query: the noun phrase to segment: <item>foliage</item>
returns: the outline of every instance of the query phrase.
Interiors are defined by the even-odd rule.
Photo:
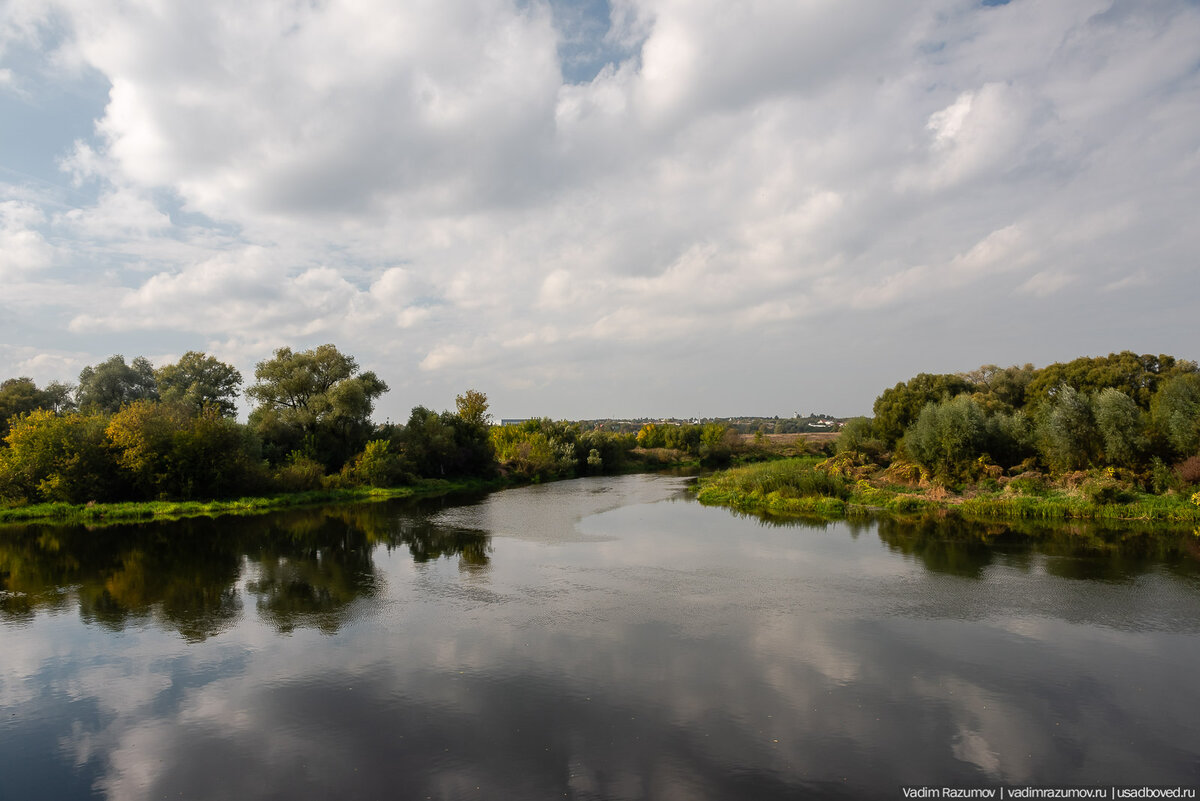
[[[492,445],[486,425],[450,412],[437,413],[421,406],[413,407],[407,424],[390,434],[402,458],[402,469],[419,476],[437,478],[473,476],[483,477],[492,474],[494,463]],[[486,415],[486,405],[480,413]]]
[[[1099,433],[1095,426],[1088,397],[1071,386],[1063,384],[1043,408],[1036,430],[1038,448],[1046,463],[1055,471],[1077,470],[1087,467],[1097,459],[1099,452]]]
[[[711,465],[727,464],[732,458],[737,439],[735,430],[721,423],[714,422],[703,425],[684,423],[677,424],[665,423],[646,423],[639,431],[636,438],[637,446],[644,449],[666,448],[699,457],[703,463]]]
[[[1180,456],[1188,456],[1200,453],[1200,374],[1193,373],[1177,376],[1165,382],[1151,402],[1151,416],[1155,427],[1165,439],[1174,453]]]
[[[599,430],[581,430],[580,426],[562,421],[555,422],[545,418],[512,425],[493,427],[490,432],[491,441],[496,459],[505,471],[529,479],[541,480],[551,478],[619,471],[626,465],[629,451],[635,447],[637,440],[633,435],[621,434]]]
[[[105,431],[118,464],[129,477],[133,493],[140,498],[221,498],[259,488],[264,480],[258,468],[259,454],[257,441],[248,429],[223,416],[215,406],[208,406],[193,416],[189,405],[141,400],[125,406],[110,418]]]
[[[1106,387],[1097,393],[1094,400],[1096,426],[1100,436],[1104,458],[1107,463],[1128,467],[1137,463],[1146,445],[1146,438],[1143,432],[1142,412],[1130,397],[1116,388]]]
[[[709,466],[715,466],[726,465],[731,461],[737,437],[736,432],[720,423],[711,423],[703,426],[700,432],[699,454],[702,464]]]
[[[957,395],[972,392],[973,386],[961,376],[949,374],[939,375],[922,373],[905,383],[899,383],[882,393],[874,402],[874,430],[887,447],[893,447],[903,435],[907,428],[915,422],[927,404],[947,400]]]
[[[456,406],[458,417],[469,424],[487,427],[491,421],[491,416],[488,412],[488,400],[486,394],[469,388],[463,394],[456,396]]]
[[[14,419],[5,440],[8,446],[0,451],[0,495],[10,501],[83,503],[88,501],[119,497],[121,493],[120,478],[110,444],[105,435],[106,418],[98,413],[57,415],[48,410],[40,409]]]
[[[1027,388],[1037,372],[1031,363],[1020,366],[1012,366],[1003,368],[989,364],[961,376],[973,386],[977,402],[990,412],[1002,409],[1019,409],[1025,405]]]
[[[309,491],[321,489],[324,485],[325,470],[322,464],[298,451],[291,454],[286,464],[278,468],[273,475],[273,484],[282,491],[291,493]]]
[[[177,363],[163,366],[154,372],[158,390],[163,400],[185,404],[194,413],[200,413],[205,407],[214,406],[222,416],[233,417],[237,414],[236,402],[242,383],[241,373],[233,367],[201,352],[187,351]]]
[[[873,461],[879,460],[886,449],[884,443],[876,437],[873,421],[866,417],[857,417],[851,419],[844,424],[838,436],[836,443],[836,449],[837,453],[852,452],[861,453]]]
[[[343,474],[351,484],[383,488],[395,486],[403,480],[405,473],[403,462],[397,454],[390,452],[390,443],[386,440],[370,440],[362,452],[355,456],[343,469]]]
[[[339,468],[350,455],[362,449],[374,429],[370,421],[375,399],[388,390],[387,385],[372,372],[360,372],[355,358],[340,353],[331,343],[297,353],[286,347],[277,350],[273,358],[258,363],[255,373],[257,383],[247,390],[247,395],[259,403],[249,420],[268,445],[268,453],[277,460],[281,444],[292,444],[299,439],[306,454],[330,468]]]
[[[812,458],[799,458],[773,461],[733,468],[701,479],[699,497],[702,502],[721,503],[739,497],[741,503],[750,505],[770,498],[783,499],[818,496],[845,499],[850,495],[851,482],[843,476],[829,472]]]
[[[1053,399],[1064,385],[1080,393],[1096,392],[1107,388],[1114,388],[1129,396],[1142,410],[1148,409],[1152,398],[1162,382],[1176,376],[1196,373],[1198,367],[1194,362],[1176,359],[1169,355],[1135,354],[1129,350],[1103,357],[1082,357],[1066,363],[1055,363],[1039,370],[1029,383],[1026,392],[1028,405],[1037,405]]]
[[[1200,482],[1200,455],[1196,455],[1188,458],[1176,465],[1173,471],[1184,484],[1192,484]]]
[[[979,459],[987,444],[985,417],[978,404],[969,395],[959,395],[943,402],[927,404],[916,421],[905,433],[903,444],[905,450],[913,460],[939,479],[953,481],[972,478]]]
[[[159,395],[153,365],[144,357],[137,357],[128,365],[123,356],[118,354],[97,365],[85,367],[79,375],[79,382],[76,392],[76,401],[81,411],[115,413],[124,405],[140,399],[157,399]]]
[[[56,412],[71,410],[74,406],[70,387],[60,382],[51,382],[43,389],[39,389],[31,378],[25,377],[7,379],[0,384],[0,438],[4,437],[9,429],[9,420],[13,417],[40,409],[45,409]]]

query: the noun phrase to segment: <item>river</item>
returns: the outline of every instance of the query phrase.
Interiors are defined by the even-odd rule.
[[[1200,539],[1192,534],[977,526],[953,520],[771,523],[695,503],[679,477],[643,475],[558,482],[471,497],[100,528],[33,526],[0,528],[0,799],[111,799],[697,799],[898,798],[907,784],[964,787],[1200,785]]]

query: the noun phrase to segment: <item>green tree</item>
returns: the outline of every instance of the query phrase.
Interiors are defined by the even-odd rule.
[[[253,491],[264,483],[258,467],[259,453],[257,441],[246,427],[222,415],[215,406],[206,406],[197,414],[191,414],[190,407],[184,404],[142,400],[127,405],[111,417],[106,428],[106,435],[113,448],[117,463],[128,476],[134,491],[143,498],[209,499]]]
[[[141,399],[158,399],[158,394],[153,365],[144,357],[136,357],[130,364],[126,364],[124,357],[118,354],[97,365],[85,367],[80,373],[76,396],[78,407],[85,412],[98,411],[112,413],[117,411],[125,404]]]
[[[486,427],[491,423],[491,416],[488,412],[488,400],[486,394],[469,388],[461,395],[456,396],[456,406],[458,415],[465,423]]]
[[[6,435],[9,429],[10,418],[39,409],[46,409],[57,412],[70,410],[74,404],[70,397],[70,387],[59,382],[51,382],[43,389],[39,389],[31,378],[25,377],[9,378],[0,384],[0,438]]]
[[[247,390],[247,395],[259,403],[251,416],[251,425],[260,432],[265,442],[275,437],[294,439],[298,434],[305,451],[329,468],[338,469],[351,454],[361,450],[374,430],[370,420],[375,400],[389,388],[373,371],[360,372],[355,358],[339,352],[333,344],[326,344],[311,350],[296,353],[286,347],[277,350],[273,358],[258,363],[255,374],[257,383]]]
[[[965,378],[952,374],[931,374],[921,373],[904,383],[899,383],[892,388],[884,391],[876,400],[873,407],[875,431],[888,448],[894,446],[904,434],[905,430],[915,421],[927,404],[941,402],[957,395],[971,392],[974,388]]]
[[[927,404],[903,437],[903,448],[913,460],[940,478],[953,481],[970,478],[978,458],[983,454],[987,439],[985,416],[979,406],[970,396],[960,395],[941,402]]]
[[[1036,430],[1036,436],[1038,447],[1047,465],[1056,472],[1085,468],[1095,461],[1099,450],[1099,433],[1096,428],[1088,396],[1065,384],[1059,387],[1050,401],[1042,406]]]
[[[1100,435],[1104,457],[1108,463],[1116,466],[1131,467],[1140,461],[1146,443],[1142,412],[1130,397],[1116,388],[1108,387],[1097,393],[1094,400],[1096,426]]]
[[[243,381],[241,373],[232,366],[200,352],[190,351],[183,355],[177,363],[163,366],[154,372],[159,393],[164,401],[184,403],[198,414],[206,405],[214,406],[223,416],[234,417],[237,413],[236,401]]]
[[[103,414],[73,412],[60,415],[44,408],[13,419],[5,440],[9,447],[0,450],[0,494],[11,500],[81,503],[93,500],[115,500],[123,494],[118,470],[105,431],[107,419]]]
[[[839,453],[852,452],[862,453],[874,461],[881,457],[885,448],[884,444],[875,436],[875,431],[872,419],[867,417],[856,417],[849,420],[843,425],[836,442],[836,451]]]
[[[1177,456],[1185,457],[1200,454],[1200,373],[1175,376],[1163,384],[1153,399],[1151,406],[1151,415],[1155,427]]]
[[[732,458],[737,435],[734,430],[720,423],[710,423],[703,426],[701,430],[699,453],[702,462],[709,465],[721,465],[728,464]]]
[[[985,365],[961,376],[975,387],[978,403],[987,411],[999,408],[1011,410],[1022,408],[1025,404],[1027,388],[1037,372],[1031,363],[1020,366],[1012,366],[1001,368],[995,365]]]
[[[641,427],[636,436],[636,440],[638,447],[650,449],[655,448],[665,447],[665,436],[664,427],[654,423],[647,423]]]
[[[1136,354],[1129,350],[1103,357],[1083,357],[1064,363],[1055,363],[1039,370],[1027,387],[1027,403],[1038,404],[1051,400],[1061,386],[1066,385],[1079,392],[1097,392],[1106,388],[1118,389],[1134,400],[1141,409],[1148,409],[1152,398],[1161,383],[1177,375],[1194,374],[1198,371],[1195,362],[1180,360],[1168,355]]]
[[[403,463],[397,454],[390,452],[390,443],[386,440],[376,439],[368,442],[362,451],[343,467],[343,475],[353,483],[374,487],[393,487],[402,480],[404,473]]]

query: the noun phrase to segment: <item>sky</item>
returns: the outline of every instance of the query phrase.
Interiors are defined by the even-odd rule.
[[[117,353],[165,364],[198,349],[237,366],[251,385],[256,364],[284,345],[299,350],[331,342],[389,383],[375,418],[403,420],[414,405],[445,409],[468,387],[487,393],[496,417],[615,417],[866,414],[881,390],[920,372],[961,372],[986,364],[1046,363],[1124,350],[1200,359],[1200,6],[1195,2],[885,0],[269,0],[0,0],[0,376],[75,381],[81,369]]]

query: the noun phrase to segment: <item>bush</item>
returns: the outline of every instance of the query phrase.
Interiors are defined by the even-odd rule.
[[[1106,476],[1090,478],[1084,481],[1080,488],[1083,496],[1091,502],[1100,505],[1128,503],[1135,499],[1131,491],[1113,478]]]
[[[1045,494],[1047,488],[1044,476],[1031,471],[1019,475],[1009,480],[1005,486],[1005,492],[1009,494],[1028,496],[1037,496]]]
[[[5,439],[9,446],[0,450],[0,492],[6,500],[83,503],[88,501],[121,499],[124,489],[112,448],[105,434],[107,417],[100,413],[58,415],[48,410],[38,410],[10,420],[11,428]]]
[[[321,489],[324,485],[323,479],[325,474],[323,465],[315,460],[298,452],[293,452],[289,458],[288,464],[276,471],[274,480],[279,490],[285,492],[300,492]]]
[[[861,453],[870,460],[876,462],[880,461],[886,448],[884,442],[875,436],[874,426],[872,420],[866,417],[856,417],[846,422],[836,440],[836,453],[852,452]]]
[[[1200,482],[1200,454],[1189,458],[1174,466],[1174,471],[1181,481],[1187,484],[1192,484]]]
[[[343,483],[351,485],[367,486],[383,488],[395,486],[404,477],[403,461],[394,453],[389,452],[389,442],[385,440],[371,440],[366,444],[365,448],[343,467],[342,473]]]

